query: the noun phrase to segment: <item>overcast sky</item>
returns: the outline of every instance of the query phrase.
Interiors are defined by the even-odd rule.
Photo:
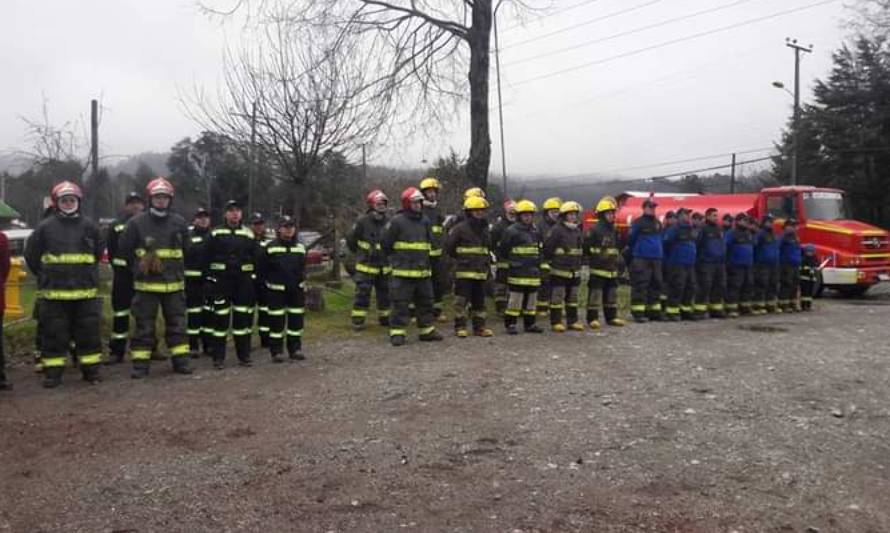
[[[643,177],[724,163],[728,157],[640,169],[651,164],[747,150],[739,159],[762,157],[777,137],[790,111],[791,97],[770,85],[776,79],[793,88],[793,53],[783,45],[788,35],[816,48],[804,58],[801,71],[804,99],[809,97],[813,79],[827,75],[832,53],[845,38],[843,1],[795,0],[554,0],[549,16],[531,17],[521,25],[509,20],[501,21],[502,64],[507,163],[511,173],[563,176],[601,172]],[[223,46],[237,40],[236,31],[206,19],[191,0],[4,0],[0,8],[5,25],[0,33],[0,150],[26,147],[20,115],[38,117],[45,95],[53,122],[88,117],[89,99],[101,96],[105,110],[100,134],[103,154],[133,154],[146,151],[166,151],[176,141],[199,130],[183,113],[178,97],[198,85],[212,89],[219,80]],[[373,163],[413,167],[444,153],[451,147],[466,155],[469,131],[462,121],[452,135],[396,148],[374,149]],[[492,178],[500,176],[496,84],[492,78]]]

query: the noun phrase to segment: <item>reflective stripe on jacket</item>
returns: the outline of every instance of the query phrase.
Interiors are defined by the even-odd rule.
[[[456,260],[454,279],[486,280],[489,274],[491,261],[490,248],[490,235],[487,220],[470,218],[459,223],[452,228],[445,241],[444,249],[447,254]]]
[[[549,234],[544,240],[542,252],[545,260],[550,266],[550,275],[562,278],[573,279],[580,276],[584,261],[583,252],[583,236],[580,227],[572,228],[561,222],[551,228]]]
[[[541,251],[542,243],[540,235],[535,225],[527,225],[517,222],[512,225],[506,230],[499,247],[499,256],[504,257],[509,265],[508,276],[508,284],[533,287],[540,287],[542,255]]]
[[[37,227],[27,241],[24,257],[28,266],[37,277],[38,291],[41,297],[53,300],[73,300],[97,297],[99,283],[98,264],[103,248],[98,228],[92,221],[79,215],[72,217],[55,214],[43,220]]]
[[[347,247],[355,254],[356,264],[356,270],[370,275],[376,275],[388,273],[381,242],[388,219],[385,215],[377,217],[374,212],[370,212],[358,218],[346,237]]]
[[[429,278],[431,274],[430,254],[432,249],[431,244],[430,222],[420,213],[407,210],[403,210],[390,220],[384,231],[382,245],[383,251],[392,270],[391,275],[396,277],[416,279]]]
[[[614,225],[600,219],[587,233],[584,243],[584,251],[587,257],[591,276],[597,276],[603,278],[614,279],[618,277],[621,263],[619,237]]]
[[[168,293],[184,290],[184,248],[188,232],[186,221],[179,215],[173,212],[161,218],[149,212],[144,212],[131,219],[121,238],[120,247],[121,255],[127,259],[129,267],[133,273],[134,289],[138,291]],[[149,262],[153,262],[154,257],[160,268],[156,271],[146,269]]]

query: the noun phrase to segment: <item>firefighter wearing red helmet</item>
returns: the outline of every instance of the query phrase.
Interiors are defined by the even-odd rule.
[[[100,380],[99,367],[101,360],[101,340],[100,336],[101,302],[98,296],[98,263],[105,245],[101,242],[99,230],[95,223],[82,215],[80,208],[83,197],[80,187],[67,180],[54,186],[51,194],[53,214],[42,221],[27,241],[24,260],[38,278],[38,289],[42,297],[39,318],[42,335],[41,346],[44,375],[43,387],[54,388],[61,384],[65,364],[72,341],[76,347],[76,353],[84,380],[94,384]]]
[[[431,249],[429,254],[432,274],[431,279],[434,297],[433,306],[435,318],[443,322],[448,318],[443,315],[443,299],[446,289],[444,266],[442,259],[443,252],[442,247],[445,234],[445,219],[439,207],[439,197],[441,186],[439,180],[433,177],[427,177],[421,181],[419,189],[423,196],[423,204],[422,213],[429,223],[431,234]]]
[[[159,307],[164,319],[165,342],[170,353],[174,372],[181,374],[191,374],[186,318],[184,249],[188,234],[187,224],[183,218],[170,210],[174,195],[174,187],[164,177],[156,177],[147,184],[148,211],[136,216],[128,223],[120,242],[121,255],[125,258],[133,274],[135,295],[132,304],[132,314],[135,320],[135,332],[131,339],[132,379],[146,378],[149,373],[151,355],[157,343],[156,334],[156,324]]]
[[[354,278],[355,286],[355,295],[351,318],[352,328],[359,330],[364,328],[370,306],[372,291],[376,291],[376,297],[378,322],[382,326],[389,326],[390,314],[389,275],[391,268],[386,264],[381,245],[383,233],[389,218],[387,212],[389,199],[381,190],[373,190],[366,196],[367,212],[358,218],[346,237],[347,248],[355,255],[356,261]]]
[[[126,196],[122,213],[109,227],[107,237],[107,244],[108,260],[112,266],[113,278],[111,293],[111,305],[113,316],[111,333],[108,345],[109,349],[109,363],[114,364],[122,362],[125,356],[130,327],[130,307],[134,293],[132,271],[128,266],[125,258],[121,256],[119,249],[119,242],[129,220],[144,210],[144,200],[138,192],[134,191]]]
[[[402,210],[389,222],[384,230],[382,248],[391,268],[390,292],[393,304],[393,313],[391,319],[390,339],[393,346],[404,345],[411,316],[410,304],[415,304],[417,320],[421,341],[439,341],[443,339],[434,326],[432,269],[430,256],[432,239],[431,222],[422,214],[424,197],[417,188],[410,187],[401,193]]]

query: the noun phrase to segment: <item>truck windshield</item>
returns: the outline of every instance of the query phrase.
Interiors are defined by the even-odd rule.
[[[840,220],[849,219],[846,204],[843,196],[840,192],[820,191],[803,193],[803,202],[807,218],[817,220]]]

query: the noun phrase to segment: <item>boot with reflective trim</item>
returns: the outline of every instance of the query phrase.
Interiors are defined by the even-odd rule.
[[[614,318],[614,319],[607,321],[607,324],[611,326],[618,327],[622,327],[626,325],[626,322],[622,319],[618,318]]]
[[[591,330],[599,330],[601,327],[600,321],[595,319],[591,321],[588,324]]]
[[[85,365],[81,367],[82,377],[83,380],[91,384],[99,384],[102,380],[99,369],[100,365],[96,364],[91,364],[89,365]]]
[[[64,367],[45,367],[43,370],[43,376],[42,386],[45,388],[56,388],[62,384],[62,376],[64,371]]]
[[[494,334],[492,330],[488,328],[482,328],[480,329],[474,330],[474,334],[475,336],[484,337],[492,337]]]
[[[562,333],[566,331],[566,327],[564,324],[560,323],[555,323],[557,324],[552,324],[552,331],[556,333]],[[525,329],[528,330],[528,328]]]
[[[190,358],[182,356],[178,356],[176,357],[172,357],[171,360],[174,373],[185,375],[189,375],[193,373],[193,370],[190,365]]]
[[[469,335],[469,331],[465,328],[461,328],[463,329],[457,329],[455,333],[455,335],[459,338],[467,338]]]
[[[134,361],[131,373],[131,379],[143,379],[149,376],[150,370],[150,363],[147,361]]]

